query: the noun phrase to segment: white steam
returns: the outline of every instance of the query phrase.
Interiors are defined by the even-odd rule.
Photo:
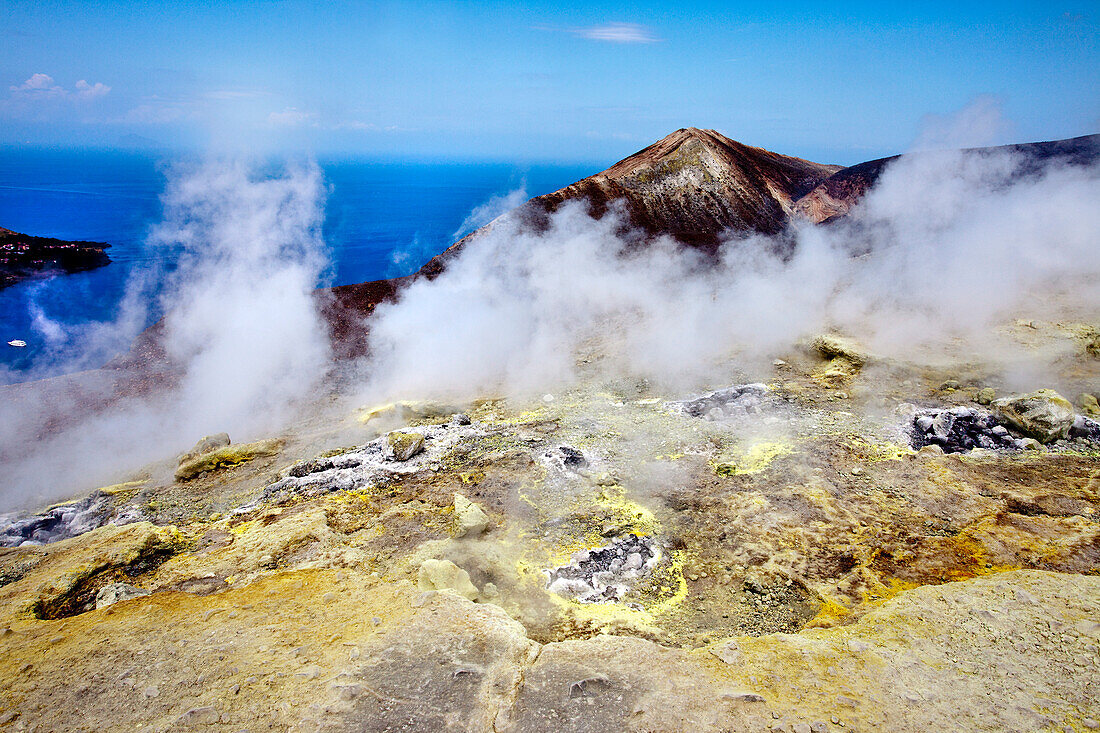
[[[180,405],[190,405],[194,429],[248,432],[279,425],[292,398],[310,395],[327,368],[329,351],[325,327],[318,315],[313,294],[325,263],[320,232],[323,217],[321,172],[316,166],[293,169],[281,177],[256,180],[242,163],[208,165],[176,181],[168,189],[169,214],[155,236],[169,245],[183,245],[185,255],[175,276],[165,320],[166,346],[171,359],[187,365],[179,389]]]
[[[870,254],[851,263],[849,281],[830,304],[829,313],[839,326],[865,334],[887,352],[907,353],[916,348],[965,338],[976,354],[989,342],[992,327],[1020,314],[1035,319],[1096,318],[1100,300],[1100,166],[1067,166],[1053,160],[1037,175],[1020,176],[1021,157],[1003,151],[926,153],[904,157],[890,166],[854,213],[852,222],[834,232],[804,232],[803,240],[818,235],[834,242],[866,235]]]
[[[1002,340],[997,327],[1014,318],[1098,322],[1100,309],[1100,170],[1051,161],[1041,172],[1008,153],[923,152],[896,160],[847,219],[831,226],[796,225],[791,243],[761,236],[725,242],[716,264],[664,237],[640,247],[640,234],[623,235],[621,210],[594,220],[579,201],[562,206],[542,232],[525,228],[518,217],[494,218],[502,206],[520,203],[522,192],[493,202],[466,225],[494,219],[494,225],[469,243],[437,279],[414,281],[397,303],[379,305],[369,322],[370,355],[357,399],[381,401],[551,392],[586,378],[645,378],[669,392],[770,377],[770,361],[806,337],[837,328],[881,354],[928,364],[949,353],[953,361],[1011,361],[1013,345]],[[203,434],[226,431],[238,442],[276,434],[305,407],[315,410],[332,363],[327,328],[318,313],[316,291],[326,261],[320,235],[324,189],[319,170],[311,165],[263,175],[245,165],[220,163],[182,171],[166,191],[166,219],[153,242],[182,247],[184,254],[165,291],[163,345],[178,367],[170,383],[120,400],[101,371],[23,385],[0,402],[0,507],[30,504],[104,484],[143,464],[184,450]],[[134,287],[125,319],[142,312],[142,287]],[[72,334],[43,322],[60,347],[75,342]]]
[[[717,267],[702,264],[696,255],[663,239],[640,251],[619,237],[620,213],[593,220],[579,202],[561,207],[544,232],[535,233],[506,218],[467,246],[437,280],[413,283],[399,303],[378,308],[370,324],[373,362],[367,400],[550,390],[578,379],[578,357],[597,349],[607,376],[637,375],[674,388],[731,378],[729,357],[741,370],[754,370],[797,341],[828,329],[844,330],[883,354],[922,361],[952,348],[962,358],[994,358],[1005,345],[995,342],[994,327],[1021,313],[1031,318],[1097,317],[1100,299],[1100,168],[1067,167],[1055,161],[1039,174],[1018,176],[1021,160],[1006,153],[949,153],[907,155],[890,166],[847,223],[829,227],[799,226],[793,256],[781,257],[789,249],[763,236],[725,243]]]
[[[245,164],[217,162],[177,171],[165,194],[165,221],[154,234],[154,243],[183,249],[181,259],[164,290],[163,346],[175,365],[172,379],[137,396],[113,396],[109,372],[93,372],[17,386],[0,407],[0,506],[28,505],[106,483],[146,462],[184,450],[205,433],[227,431],[239,442],[279,429],[299,401],[315,392],[331,363],[327,331],[317,311],[315,292],[325,260],[321,236],[324,186],[316,165],[289,168],[275,175],[259,173]]]
[[[493,196],[484,203],[479,205],[472,210],[452,236],[456,240],[482,227],[499,217],[521,206],[528,198],[524,185],[504,195]]]

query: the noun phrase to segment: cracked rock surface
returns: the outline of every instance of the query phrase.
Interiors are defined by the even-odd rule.
[[[539,645],[498,606],[474,603],[445,592],[422,595],[404,585],[385,585],[358,573],[295,570],[213,597],[161,592],[68,619],[60,629],[7,621],[0,642],[0,667],[7,681],[3,699],[23,729],[83,730],[88,719],[103,721],[98,730],[176,730],[199,719],[225,730],[349,731],[744,730],[824,724],[825,730],[924,731],[931,728],[1001,730],[1033,730],[1065,725],[1078,728],[1095,713],[1100,684],[1095,671],[1100,652],[1100,578],[1023,570],[914,591],[894,599],[850,626],[801,634],[718,640],[709,647],[690,651],[665,647],[645,639],[609,636]],[[91,653],[83,641],[93,632],[100,641]],[[32,696],[40,705],[18,704]]]

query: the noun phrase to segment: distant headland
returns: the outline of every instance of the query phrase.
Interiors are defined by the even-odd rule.
[[[60,273],[72,273],[94,269],[105,266],[111,262],[105,250],[111,246],[105,243],[86,241],[72,241],[22,234],[0,227],[0,289],[13,285],[26,279],[44,277]]]

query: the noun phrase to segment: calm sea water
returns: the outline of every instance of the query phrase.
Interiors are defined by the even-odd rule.
[[[148,230],[162,218],[161,199],[171,159],[143,153],[91,151],[48,151],[0,148],[0,227],[34,235],[107,242],[113,264],[97,270],[17,285],[0,291],[0,364],[21,371],[33,367],[42,347],[34,337],[34,308],[40,308],[49,319],[68,325],[114,319],[127,281],[137,271],[160,264],[170,268],[175,253],[162,247],[145,247]],[[471,210],[491,199],[524,186],[529,197],[550,192],[598,170],[600,165],[541,165],[404,163],[348,159],[319,161],[329,187],[324,232],[331,260],[331,284],[338,285],[408,274],[429,257],[447,247]],[[26,349],[6,346],[11,338],[29,341]],[[402,266],[394,263],[394,252],[410,253]]]

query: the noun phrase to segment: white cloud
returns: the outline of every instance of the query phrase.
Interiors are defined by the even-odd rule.
[[[578,36],[590,40],[615,43],[649,43],[661,40],[647,27],[639,24],[614,22],[600,25],[574,29],[571,32]]]
[[[85,100],[92,100],[104,96],[110,92],[111,87],[98,82],[93,85],[82,79],[78,81],[75,86],[77,90],[76,97]]]
[[[269,123],[276,126],[293,127],[301,126],[311,120],[315,117],[314,113],[300,110],[294,107],[288,107],[280,112],[273,112],[269,114],[268,119]]]
[[[372,356],[362,402],[377,404],[399,399],[455,399],[484,394],[544,395],[582,379],[612,380],[645,378],[674,392],[729,383],[732,364],[750,380],[770,373],[770,362],[799,341],[829,329],[852,335],[880,356],[927,365],[963,360],[990,374],[1001,373],[1006,391],[1032,389],[1038,383],[1078,395],[1082,383],[1056,364],[1066,355],[1051,344],[1048,351],[1025,351],[1002,326],[1022,317],[1052,323],[1095,323],[1100,302],[1100,168],[1052,163],[1026,174],[1036,163],[1003,151],[947,151],[905,156],[889,165],[849,218],[828,227],[797,226],[781,239],[758,237],[725,241],[712,265],[664,237],[641,249],[636,232],[623,236],[627,210],[618,206],[594,221],[581,201],[566,202],[543,226],[531,227],[523,215],[506,216],[460,251],[438,278],[411,283],[397,302],[379,306],[370,322],[368,351]],[[989,111],[983,102],[957,116],[959,124],[989,129]]]
[[[360,131],[374,130],[379,129],[377,125],[359,120],[348,120],[334,123],[330,129],[337,130],[362,130]]]
[[[164,346],[175,367],[172,384],[132,399],[115,400],[106,411],[82,402],[80,395],[55,392],[58,401],[39,400],[34,386],[0,402],[0,509],[59,497],[59,492],[115,482],[113,476],[184,449],[202,435],[226,430],[238,443],[273,434],[317,387],[330,366],[329,341],[315,292],[327,264],[321,232],[326,187],[318,166],[290,167],[273,174],[240,162],[212,161],[193,167],[180,166],[170,172],[164,195],[164,221],[150,234],[149,247],[180,252],[177,269],[168,274],[157,268],[134,270],[116,320],[75,326],[53,322],[45,312],[33,311],[34,327],[47,350],[39,363],[42,374],[63,373],[94,364],[123,349],[146,322],[147,309],[159,291]],[[82,385],[91,395],[105,388],[93,371]],[[69,420],[61,430],[41,427],[58,424],[56,414]],[[47,455],[66,455],[73,460],[48,462]]]
[[[935,150],[990,146],[1004,143],[1011,139],[1012,127],[1003,115],[1001,99],[990,95],[983,95],[976,98],[961,111],[947,115],[927,114],[922,122],[922,131],[910,150]]]
[[[111,87],[99,82],[92,84],[83,79],[76,82],[73,92],[57,84],[52,77],[44,73],[36,73],[19,85],[13,85],[9,87],[12,100],[27,102],[69,99],[83,101],[92,100],[103,97],[110,92]]]
[[[35,73],[20,85],[14,85],[9,88],[14,95],[57,96],[64,96],[66,93],[63,88],[55,84],[54,79],[48,75],[43,73]]]

